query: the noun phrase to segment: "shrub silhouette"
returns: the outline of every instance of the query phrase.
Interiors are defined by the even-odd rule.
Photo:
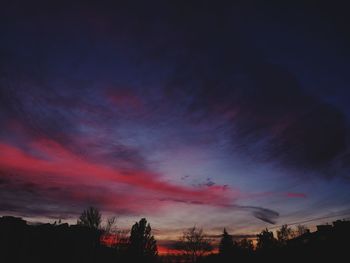
[[[267,250],[270,249],[274,248],[276,245],[276,240],[272,232],[268,231],[268,229],[266,229],[261,232],[261,233],[257,235],[257,249]]]
[[[151,262],[155,261],[158,255],[156,240],[155,239],[151,232],[151,226],[144,217],[138,222],[137,222],[132,226],[130,234],[129,247],[129,255],[136,260],[142,260],[142,262]]]
[[[196,262],[203,257],[206,253],[210,252],[213,248],[210,241],[205,235],[202,229],[200,228],[193,227],[183,232],[183,236],[180,239],[177,244],[177,249],[183,252],[187,257],[190,262]]]
[[[220,241],[219,248],[219,252],[223,257],[227,257],[231,255],[232,254],[233,246],[233,240],[231,235],[229,235],[225,228],[224,228],[222,236]]]
[[[82,214],[80,216],[77,223],[79,225],[85,226],[94,229],[99,229],[101,224],[101,215],[98,209],[93,207],[89,207],[88,209],[84,210]]]
[[[286,245],[287,241],[292,238],[294,237],[294,232],[289,226],[285,224],[284,226],[283,224],[279,230],[277,230],[277,238],[281,246],[282,245]]]

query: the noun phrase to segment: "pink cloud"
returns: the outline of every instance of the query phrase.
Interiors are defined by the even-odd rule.
[[[306,198],[307,196],[307,195],[303,193],[299,193],[289,192],[285,194],[287,195],[286,196],[290,198]]]
[[[121,170],[108,165],[88,160],[83,156],[72,152],[63,146],[51,140],[38,140],[26,145],[26,150],[6,143],[0,143],[0,169],[4,171],[11,171],[21,176],[23,180],[34,182],[43,188],[58,187],[65,188],[64,192],[46,191],[45,193],[53,200],[62,198],[79,203],[90,201],[100,204],[104,209],[112,211],[116,208],[134,212],[140,211],[144,207],[156,209],[160,208],[168,203],[163,200],[177,200],[187,203],[197,203],[218,206],[224,206],[230,204],[234,199],[238,198],[237,194],[219,186],[206,188],[196,188],[177,185],[162,180],[160,175],[144,170]]]

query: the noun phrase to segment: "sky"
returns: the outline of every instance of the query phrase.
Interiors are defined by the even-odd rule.
[[[119,227],[128,227],[143,216],[147,218],[162,243],[178,238],[183,229],[196,225],[213,235],[220,234],[225,227],[235,235],[252,235],[267,227],[321,218],[310,222],[321,223],[350,215],[350,155],[349,146],[350,90],[349,17],[345,7],[338,3],[316,4],[294,1],[233,1],[223,4],[210,1],[136,1],[122,4],[115,1],[66,3],[62,1],[4,1],[0,9],[0,215],[20,216],[34,222],[58,220],[74,223],[81,212],[91,205],[99,208],[104,216],[117,215]]]

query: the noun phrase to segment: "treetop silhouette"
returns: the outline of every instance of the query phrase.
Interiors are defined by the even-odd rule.
[[[83,211],[78,220],[77,223],[79,225],[85,226],[94,229],[99,229],[101,224],[101,214],[97,208],[93,207],[89,207],[89,208]]]
[[[130,252],[132,257],[140,259],[144,261],[152,261],[157,257],[158,253],[156,241],[152,233],[151,226],[144,217],[138,222],[137,222],[132,226],[130,234],[129,252]]]

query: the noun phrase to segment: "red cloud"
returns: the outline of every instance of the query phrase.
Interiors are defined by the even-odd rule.
[[[224,191],[218,187],[200,188],[193,188],[172,184],[168,182],[162,181],[159,175],[143,170],[120,170],[111,166],[88,160],[82,155],[74,153],[56,142],[49,140],[40,140],[32,143],[24,149],[5,143],[0,143],[0,169],[18,173],[24,179],[46,187],[46,188],[59,186],[65,189],[65,199],[75,202],[86,202],[91,201],[99,204],[107,210],[113,211],[116,208],[136,212],[146,206],[156,209],[162,206],[165,202],[161,200],[174,199],[189,203],[197,203],[218,206],[224,206],[230,204],[233,198],[237,197],[230,191]],[[58,191],[46,193],[54,200],[61,197],[62,193]]]
[[[295,198],[305,198],[307,197],[306,194],[302,193],[296,193],[290,192],[286,194],[288,196],[286,197]]]
[[[184,252],[173,248],[172,248],[165,246],[159,245],[157,246],[158,250],[158,253],[161,255],[182,255],[183,253]]]

